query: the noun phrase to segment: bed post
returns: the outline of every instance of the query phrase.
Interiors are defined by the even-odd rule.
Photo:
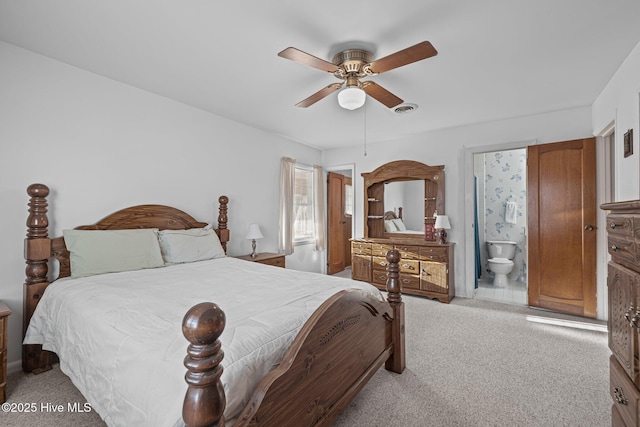
[[[24,290],[23,297],[23,338],[32,315],[45,289],[50,284],[47,277],[48,269],[47,261],[51,254],[51,241],[48,237],[47,198],[50,190],[45,184],[32,184],[27,188],[27,192],[30,197],[27,222],[27,236],[24,242],[24,254],[26,261]],[[50,369],[53,362],[53,354],[42,350],[41,345],[22,345],[22,366],[24,371],[38,373]]]
[[[386,286],[388,294],[388,301],[393,311],[392,331],[393,349],[393,355],[385,362],[385,369],[398,373],[402,373],[406,366],[405,355],[405,316],[404,305],[401,294],[401,284],[399,276],[399,270],[400,253],[396,248],[387,252],[386,258],[389,263],[387,268],[388,276]]]
[[[203,427],[207,426],[224,427],[225,423],[223,415],[226,403],[224,390],[220,377],[224,369],[220,364],[224,356],[219,338],[225,327],[225,313],[214,303],[200,303],[190,309],[184,317],[182,325],[183,333],[186,338],[190,342],[184,362],[187,372],[185,377],[188,387],[184,401],[182,416],[185,423],[188,427]]]
[[[218,229],[219,237],[223,248],[226,254],[227,250],[227,242],[229,239],[229,231],[227,228],[227,220],[228,222],[227,211],[228,197],[223,195],[219,197],[218,201],[219,201]]]

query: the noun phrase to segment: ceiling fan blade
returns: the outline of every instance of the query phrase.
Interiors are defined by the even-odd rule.
[[[398,97],[385,89],[381,86],[371,81],[366,81],[362,83],[362,87],[366,94],[372,97],[383,104],[388,108],[392,108],[404,102]]]
[[[370,63],[369,68],[373,73],[381,73],[406,65],[437,55],[437,51],[430,42],[424,41],[413,46],[402,50],[382,58]]]
[[[327,96],[338,90],[342,87],[343,83],[334,83],[329,85],[300,102],[295,105],[298,107],[305,108],[310,106]]]
[[[278,53],[280,57],[291,60],[295,62],[325,71],[332,73],[340,69],[334,64],[319,58],[297,49],[293,47],[289,47]]]

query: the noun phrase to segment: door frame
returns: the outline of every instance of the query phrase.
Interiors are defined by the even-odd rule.
[[[347,164],[324,167],[324,176],[323,178],[325,183],[327,182],[328,172],[332,172],[337,173],[345,171],[350,171],[352,180],[353,191],[353,195],[354,217],[356,210],[356,185],[355,163],[350,163]],[[328,186],[325,185],[325,209],[327,210],[325,213],[325,226],[326,234],[325,238],[328,243],[328,232]],[[324,259],[322,267],[323,274],[328,274],[328,254],[329,248],[327,244],[327,248],[324,252]],[[355,218],[353,218],[351,226],[352,228],[352,236],[355,236]]]
[[[465,225],[464,229],[465,237],[465,284],[463,297],[474,298],[475,294],[475,248],[474,225],[474,157],[476,154],[500,151],[526,148],[528,146],[538,144],[537,140],[525,140],[498,144],[468,147],[464,147],[464,191],[465,195],[464,206],[464,211]]]
[[[610,156],[610,143],[615,150],[615,141],[606,142],[605,138],[615,132],[615,119],[606,126],[606,127],[596,134],[596,199],[598,207],[603,203],[615,200],[616,194],[610,194],[610,188],[608,184],[615,179],[615,156]],[[598,242],[596,254],[597,258],[597,303],[598,319],[604,320],[608,320],[608,294],[606,285],[607,281],[607,268],[610,258],[607,247],[606,212],[598,208],[597,217],[597,238]]]
[[[474,220],[474,179],[473,158],[475,154],[487,152],[515,149],[545,143],[534,139],[516,142],[469,147],[464,147],[464,168],[465,172],[464,179],[465,257],[465,276],[464,297],[473,298],[475,291],[474,283],[475,267]],[[606,281],[606,272],[608,260],[608,252],[602,242],[606,242],[606,214],[598,208],[597,222],[598,232],[597,240],[602,243],[597,244],[596,288],[597,296],[597,320],[608,320],[608,303]],[[596,198],[598,206],[604,202],[604,192],[605,174],[609,175],[608,179],[615,179],[615,170],[605,166],[604,145],[601,140],[596,138]],[[616,122],[614,118],[611,123],[599,132],[595,133],[597,137],[602,137],[614,129]]]

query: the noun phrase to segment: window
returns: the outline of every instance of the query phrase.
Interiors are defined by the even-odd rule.
[[[294,216],[294,243],[304,243],[314,241],[315,237],[314,212],[313,199],[313,173],[312,169],[299,165],[295,165],[295,179],[293,204]]]
[[[352,216],[354,208],[353,203],[353,186],[349,184],[345,184],[344,187],[344,215],[347,216]]]

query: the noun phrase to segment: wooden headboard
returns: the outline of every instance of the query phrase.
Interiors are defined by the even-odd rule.
[[[394,211],[388,211],[384,213],[384,220],[401,219],[402,219],[402,213],[403,209],[404,208],[400,207],[398,209],[399,212],[397,216]]]
[[[48,260],[52,257],[58,260],[60,264],[59,278],[70,276],[70,254],[66,247],[63,237],[48,238],[47,197],[50,189],[44,184],[31,184],[26,191],[30,197],[27,224],[27,234],[24,251],[27,266],[25,271],[23,323],[23,335],[26,330],[32,315],[43,293],[50,282],[48,278]],[[74,227],[81,230],[109,230],[151,228],[178,230],[205,227],[208,223],[198,221],[188,214],[176,208],[162,205],[139,205],[120,210],[105,217],[94,224]],[[37,371],[39,367],[51,364],[50,358],[52,353],[42,351],[39,345],[23,345],[23,370],[28,372]],[[218,226],[215,230],[223,247],[226,253],[229,236],[227,211],[228,197],[220,196],[218,200],[219,204]]]
[[[74,227],[78,230],[114,230],[131,229],[152,228],[176,230],[182,229],[203,228],[209,224],[198,221],[188,214],[176,208],[163,205],[139,205],[120,210],[102,219],[94,224]],[[52,256],[57,259],[60,264],[60,270],[58,278],[68,277],[71,273],[70,268],[70,254],[67,249],[63,237],[58,237],[51,240],[51,248]],[[220,209],[224,206],[225,213],[224,218],[218,217],[218,227],[215,231],[220,239],[223,248],[226,254],[226,244],[229,239],[229,235],[227,227],[226,208],[228,201],[226,196],[219,197]]]

